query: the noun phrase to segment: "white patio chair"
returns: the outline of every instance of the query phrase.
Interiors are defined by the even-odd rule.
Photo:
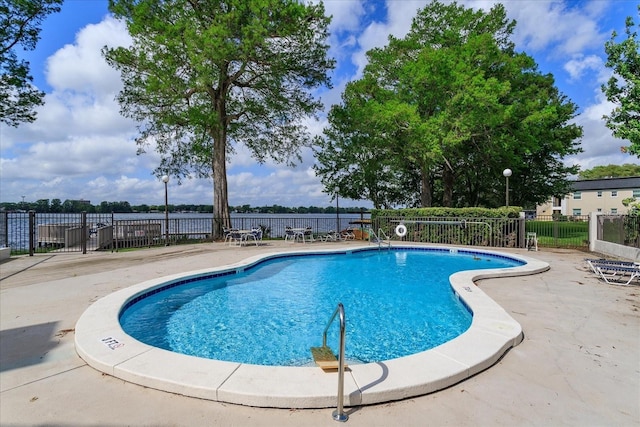
[[[313,235],[313,231],[312,227],[307,227],[302,234],[302,237],[303,243],[307,241],[310,242],[314,242],[315,240]]]
[[[260,228],[252,228],[250,233],[244,234],[242,239],[246,242],[250,241],[248,240],[253,240],[255,243],[257,247],[262,240],[262,229]]]
[[[295,242],[296,234],[293,230],[292,227],[286,227],[285,230],[285,241],[290,240],[291,242]]]

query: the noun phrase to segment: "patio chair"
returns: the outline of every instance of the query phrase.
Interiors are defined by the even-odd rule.
[[[610,265],[598,264],[594,264],[598,276],[608,284],[623,285],[630,285],[633,280],[637,278],[640,283],[640,266],[629,267],[617,265]]]
[[[306,227],[302,235],[302,238],[303,242],[307,241],[312,242],[316,241],[315,240],[313,236],[313,231],[312,227]]]
[[[245,242],[248,242],[251,238],[255,243],[257,247],[262,240],[262,229],[260,228],[252,228],[250,233],[245,234],[244,233],[242,237]]]
[[[244,240],[244,234],[240,232],[240,231],[236,229],[233,229],[229,231],[228,236],[225,237],[225,242],[228,241],[230,246],[233,244],[238,246],[242,245],[242,241]]]
[[[292,228],[292,227],[287,226],[286,228],[285,226],[285,241],[290,240],[293,242],[295,242],[296,234]]]
[[[225,227],[224,229],[223,227],[224,243],[226,243],[231,239],[231,233],[234,229]]]

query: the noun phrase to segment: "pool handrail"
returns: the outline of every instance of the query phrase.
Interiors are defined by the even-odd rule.
[[[391,240],[386,234],[381,227],[379,230],[377,235],[371,226],[365,229],[369,235],[368,238],[369,238],[369,242],[378,243],[379,248],[381,248],[382,244],[382,243],[386,243],[388,248],[392,247],[391,246]],[[372,241],[372,237],[373,235],[374,239]],[[382,239],[382,236],[384,236],[384,239]]]
[[[344,369],[345,347],[345,315],[344,308],[342,303],[338,303],[336,308],[325,328],[323,335],[323,347],[327,347],[327,333],[335,318],[339,313],[340,331],[339,341],[338,380],[337,405],[337,409],[332,414],[333,420],[341,422],[346,422],[348,419],[348,415],[344,411]]]

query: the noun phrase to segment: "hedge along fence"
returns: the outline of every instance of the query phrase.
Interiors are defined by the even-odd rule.
[[[520,218],[521,207],[504,207],[495,209],[479,208],[438,208],[417,208],[393,210],[372,210],[371,214],[373,231],[377,233],[381,230],[386,235],[393,239],[400,239],[405,241],[460,245],[504,247],[525,247],[525,230],[524,219]],[[402,223],[408,231],[404,237],[399,237],[395,231],[397,226]]]

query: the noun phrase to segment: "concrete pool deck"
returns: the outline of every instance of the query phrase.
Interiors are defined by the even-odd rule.
[[[379,405],[347,407],[348,423],[355,426],[427,425],[638,425],[640,420],[640,287],[607,286],[586,269],[583,259],[589,255],[578,251],[546,249],[536,253],[517,250],[504,252],[533,257],[551,264],[550,271],[532,276],[479,280],[478,286],[521,324],[525,340],[489,369],[437,393]],[[270,242],[268,246],[231,248],[220,243],[157,248],[129,252],[44,255],[11,258],[0,266],[0,425],[265,425],[297,426],[334,425],[330,409],[295,410],[255,408],[191,398],[138,386],[101,373],[90,367],[77,355],[74,343],[74,327],[81,314],[95,301],[117,290],[157,277],[234,263],[259,254],[292,247],[290,243]],[[345,243],[313,243],[314,247],[334,247]]]

